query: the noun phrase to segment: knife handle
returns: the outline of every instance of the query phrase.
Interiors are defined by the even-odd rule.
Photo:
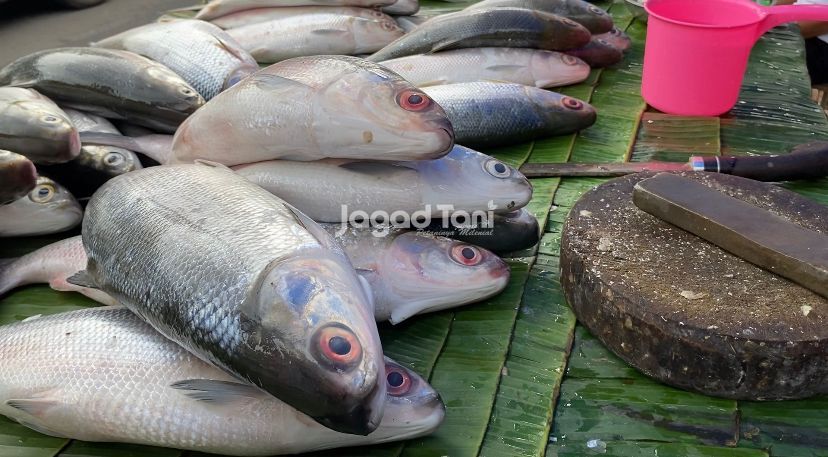
[[[828,142],[819,142],[798,146],[790,154],[771,156],[714,157],[691,157],[690,162],[692,170],[724,173],[760,181],[770,182],[820,178],[828,175]]]

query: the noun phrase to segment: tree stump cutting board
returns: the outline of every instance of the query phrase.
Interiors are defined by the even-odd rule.
[[[611,180],[585,194],[573,207],[563,230],[561,254],[561,279],[567,299],[581,323],[617,355],[648,376],[677,387],[726,398],[764,400],[793,399],[828,392],[828,300],[788,280],[757,267],[693,235],[639,210],[632,202],[633,185],[654,173],[640,173]],[[735,197],[773,212],[808,229],[828,234],[828,208],[778,186],[726,175],[707,173],[684,173],[688,177]]]

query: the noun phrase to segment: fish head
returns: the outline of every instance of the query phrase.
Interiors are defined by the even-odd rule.
[[[0,180],[3,184],[3,189],[0,189],[0,205],[1,205],[22,197],[32,190],[36,186],[37,176],[37,172],[33,163],[26,157],[10,151],[0,149]]]
[[[540,96],[535,100],[542,108],[543,115],[547,117],[547,122],[551,125],[556,125],[561,131],[576,131],[591,126],[596,121],[596,110],[589,104],[578,99],[548,91],[538,92]]]
[[[83,212],[79,204],[69,191],[49,178],[41,176],[37,180],[36,186],[24,197],[10,204],[26,208],[26,214],[30,215],[26,222],[37,227],[44,233],[52,233],[69,229],[79,224],[82,220]]]
[[[383,413],[385,394],[383,355],[370,303],[350,263],[344,255],[330,250],[310,249],[273,262],[264,273],[254,299],[242,309],[246,351],[241,358],[259,366],[258,371],[272,369],[262,387],[329,428],[346,433],[366,435],[378,426]]]
[[[372,444],[413,438],[430,434],[441,424],[445,416],[445,406],[436,390],[431,386],[420,376],[411,370],[386,357],[385,362],[385,371],[387,390],[385,412],[380,425],[369,437]]]
[[[419,162],[414,165],[420,170],[420,177],[431,185],[424,190],[424,201],[434,206],[452,204],[459,209],[491,210],[497,212],[507,212],[526,206],[532,197],[533,189],[528,179],[516,169],[492,157],[462,146],[456,145],[447,156],[436,160]]]
[[[353,17],[349,20],[353,21],[352,28],[355,43],[360,48],[365,48],[378,49],[404,35],[403,29],[389,16],[380,13],[380,16],[372,18]]]
[[[31,158],[38,163],[48,164],[65,162],[73,159],[79,154],[81,145],[78,131],[67,115],[56,105],[44,97],[42,99],[22,101],[15,103],[10,114],[4,117],[4,123],[2,130],[7,131],[9,136],[21,139],[18,150]]]
[[[205,99],[190,85],[178,75],[171,70],[158,64],[153,63],[144,67],[142,71],[150,83],[145,92],[149,98],[159,104],[159,108],[163,108],[185,114],[191,114],[205,103]]]
[[[139,159],[134,152],[121,148],[110,146],[86,145],[81,148],[81,152],[76,161],[82,165],[102,172],[110,176],[115,176],[139,169],[143,168]]]
[[[324,148],[337,151],[340,157],[364,157],[368,153],[373,153],[384,160],[424,160],[442,157],[450,151],[454,143],[454,130],[443,109],[427,95],[395,73],[379,65],[364,61],[358,70],[347,72],[329,83],[319,95],[318,110],[316,114],[316,139]]]
[[[557,85],[560,80],[560,73],[563,72],[570,74],[573,80],[578,79],[582,80],[587,78],[591,69],[583,60],[571,55],[557,52],[536,52],[531,55],[530,70],[537,87],[545,88]]]
[[[481,300],[503,291],[509,280],[510,272],[508,265],[495,254],[485,249],[445,237],[436,236],[423,232],[404,232],[395,238],[376,267],[382,277],[387,301],[392,303],[390,321],[395,324],[417,314],[436,311]]]

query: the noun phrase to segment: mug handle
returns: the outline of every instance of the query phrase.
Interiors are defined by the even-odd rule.
[[[828,21],[828,5],[784,5],[782,6],[760,7],[766,14],[765,18],[760,24],[759,36],[760,36],[772,28],[779,25],[790,22],[805,21]]]

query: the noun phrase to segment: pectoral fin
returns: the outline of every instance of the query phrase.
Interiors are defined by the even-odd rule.
[[[96,289],[98,288],[93,279],[87,270],[81,270],[66,279],[67,283],[86,288]]]
[[[265,394],[260,390],[252,385],[238,382],[207,379],[189,379],[176,382],[170,385],[170,387],[179,391],[184,395],[196,401],[212,404],[226,404],[245,399],[263,398]]]

